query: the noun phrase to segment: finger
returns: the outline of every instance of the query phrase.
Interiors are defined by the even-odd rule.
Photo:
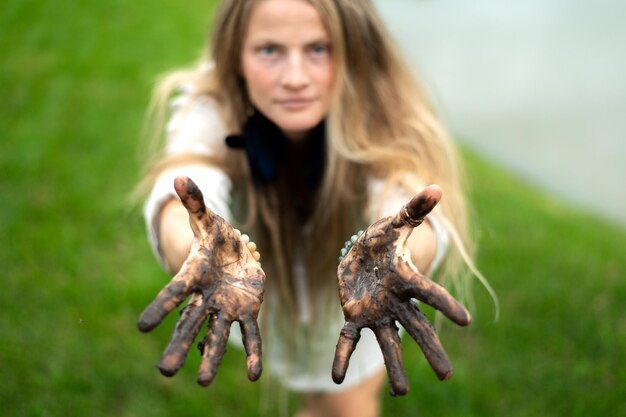
[[[404,261],[398,264],[398,271],[409,285],[408,291],[410,295],[438,310],[455,323],[461,326],[467,326],[471,321],[471,316],[467,309],[452,296],[445,288],[421,274],[411,265],[408,262]]]
[[[168,376],[173,376],[180,368],[183,365],[192,344],[199,332],[202,325],[209,312],[204,308],[201,295],[195,295],[191,302],[181,311],[181,315],[176,325],[171,339],[157,366],[163,375]]]
[[[412,300],[410,303],[402,304],[398,309],[398,319],[402,325],[411,336],[418,344],[428,362],[440,380],[446,380],[452,377],[453,371],[452,365],[434,329],[426,316]]]
[[[202,193],[195,183],[188,177],[181,176],[176,178],[174,182],[174,187],[183,204],[190,214],[197,215],[205,213],[206,209]]]
[[[258,380],[262,372],[261,349],[261,338],[258,325],[255,319],[250,318],[241,322],[243,341],[247,356],[246,365],[247,363],[248,377],[250,381],[254,381]]]
[[[346,322],[341,330],[337,345],[332,368],[332,378],[335,383],[340,384],[343,382],[349,363],[350,358],[360,338],[360,332],[353,322]]]
[[[398,334],[398,330],[394,323],[373,329],[382,352],[390,382],[392,396],[400,395],[404,395],[408,393],[409,389],[408,379],[404,370],[402,354],[401,340]]]
[[[138,323],[138,327],[141,331],[146,332],[150,331],[160,323],[168,313],[182,303],[193,290],[194,284],[202,273],[202,260],[198,258],[192,258],[184,264],[179,272],[158,294],[149,306],[144,310],[139,319]]]
[[[440,187],[434,184],[426,187],[416,196],[413,199],[403,206],[394,219],[393,222],[394,227],[398,227],[407,226],[416,227],[422,223],[424,219],[438,203],[442,196],[442,191]]]
[[[213,380],[217,372],[217,370],[226,351],[226,346],[230,330],[231,321],[224,318],[217,314],[213,314],[211,317],[206,337],[203,343],[203,353],[198,378],[198,383],[203,386],[208,386]]]

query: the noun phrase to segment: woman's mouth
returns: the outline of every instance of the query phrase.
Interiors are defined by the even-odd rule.
[[[294,97],[296,98],[281,99],[276,101],[279,105],[288,110],[300,110],[306,108],[312,104],[316,100],[313,98]]]

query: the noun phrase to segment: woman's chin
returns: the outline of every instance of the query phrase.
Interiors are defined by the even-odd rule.
[[[288,138],[296,140],[306,137],[307,133],[309,132],[319,124],[324,117],[309,117],[293,120],[296,118],[292,117],[288,121],[288,123],[280,123],[280,121],[274,121],[278,126],[284,133]]]

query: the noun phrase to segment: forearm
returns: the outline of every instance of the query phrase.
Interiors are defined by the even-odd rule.
[[[437,238],[433,229],[429,221],[427,220],[413,230],[407,241],[407,247],[411,254],[411,259],[420,272],[424,274],[427,274],[435,257],[437,249]]]
[[[159,246],[161,250],[161,254],[170,273],[173,274],[177,273],[188,256],[193,238],[193,232],[190,226],[189,219],[189,214],[182,204],[178,199],[172,198],[163,204],[160,213],[158,222],[159,226],[158,232]]]

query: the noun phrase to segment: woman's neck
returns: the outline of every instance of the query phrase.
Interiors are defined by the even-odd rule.
[[[296,144],[304,142],[306,142],[306,139],[310,136],[311,132],[311,130],[298,131],[286,131],[281,129],[281,130],[284,135],[288,140],[290,144]]]

